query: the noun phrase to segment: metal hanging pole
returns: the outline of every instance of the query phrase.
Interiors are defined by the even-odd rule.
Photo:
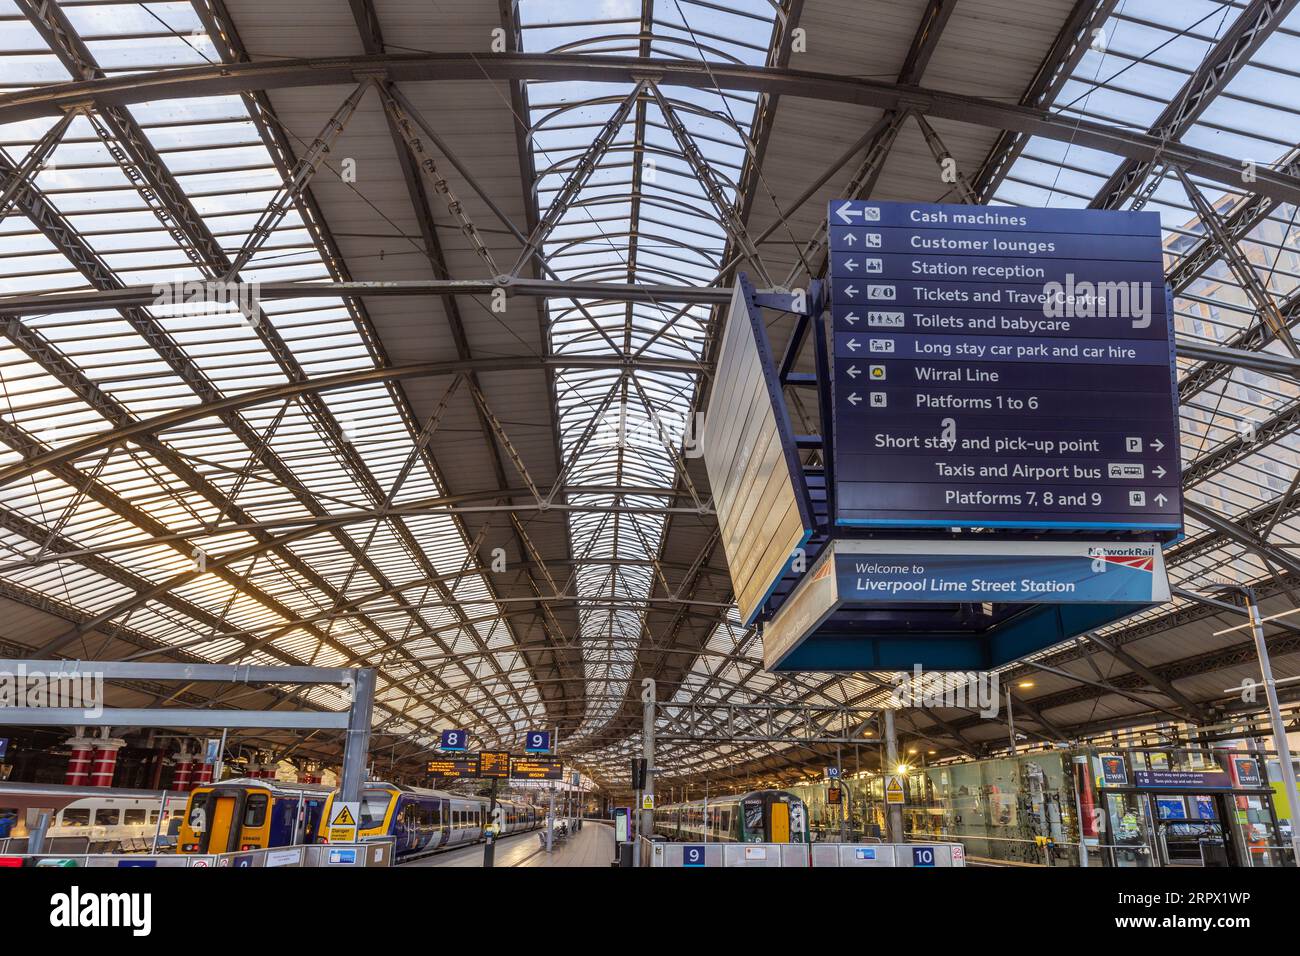
[[[887,759],[890,773],[896,773],[899,765],[898,758],[898,745],[893,708],[883,710],[883,734],[885,738]],[[886,811],[887,843],[904,843],[902,807],[888,802],[888,796],[886,792]]]
[[[1291,840],[1295,864],[1300,865],[1300,829],[1296,807],[1300,797],[1297,793],[1297,781],[1287,736],[1286,726],[1281,713],[1275,682],[1254,590],[1245,586],[1238,586],[1245,599],[1256,649],[1260,665],[1273,733],[1274,742],[1278,756],[1283,784],[1291,811]]]

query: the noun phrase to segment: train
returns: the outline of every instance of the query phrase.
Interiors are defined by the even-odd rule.
[[[724,796],[658,807],[654,811],[654,832],[674,842],[770,843],[807,843],[811,841],[806,806],[798,796],[783,790],[761,790],[738,795]]]
[[[422,855],[482,841],[484,837],[490,805],[489,798],[455,794],[443,791],[373,781],[366,784],[361,795],[358,829],[358,841],[386,838],[393,838],[395,859],[399,862]],[[500,837],[543,827],[546,813],[533,805],[507,800],[497,800],[496,817]],[[331,819],[333,802],[339,794],[335,790],[326,802],[326,820]],[[328,842],[328,835],[324,834],[319,842]]]
[[[232,778],[191,790],[177,837],[176,852],[184,854],[211,854],[304,844],[316,842],[324,808],[332,791],[320,785],[282,782],[267,778]]]
[[[98,851],[112,852],[121,849],[151,849],[156,836],[166,836],[173,821],[184,814],[188,796],[185,792],[144,790],[0,782],[0,841],[26,838],[36,823],[40,810],[49,810],[52,814],[47,831],[48,839],[83,838]]]

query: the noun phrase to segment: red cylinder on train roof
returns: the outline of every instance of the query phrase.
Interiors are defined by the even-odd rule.
[[[192,789],[193,769],[194,759],[192,755],[183,752],[177,754],[174,759],[175,765],[171,789],[175,791],[188,791]]]
[[[81,737],[74,737],[65,742],[71,747],[64,781],[64,785],[75,786],[85,786],[88,782],[92,765],[95,745],[95,741],[89,738]]]
[[[95,748],[90,775],[89,783],[90,787],[102,787],[106,788],[112,786],[119,749],[126,745],[124,740],[114,738],[95,740]]]

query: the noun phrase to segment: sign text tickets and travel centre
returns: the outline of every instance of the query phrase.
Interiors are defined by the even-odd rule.
[[[838,525],[865,527],[955,527],[1177,531],[1181,526],[1177,409],[1169,303],[1165,295],[1159,215],[1145,212],[838,201],[829,203],[835,459],[835,520]]]

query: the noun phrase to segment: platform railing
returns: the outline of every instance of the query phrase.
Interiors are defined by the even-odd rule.
[[[942,868],[966,865],[964,849],[960,843],[855,844],[851,843],[712,843],[696,844],[653,841],[642,838],[640,842],[641,865],[653,867],[761,867],[784,868],[833,867],[863,867]]]
[[[387,867],[393,865],[393,840],[376,840],[352,844],[314,844],[209,854],[170,853],[152,854],[70,854],[66,853],[16,854],[10,856],[21,859],[22,865],[42,867],[55,866],[97,868],[272,868],[281,867],[318,868]]]

